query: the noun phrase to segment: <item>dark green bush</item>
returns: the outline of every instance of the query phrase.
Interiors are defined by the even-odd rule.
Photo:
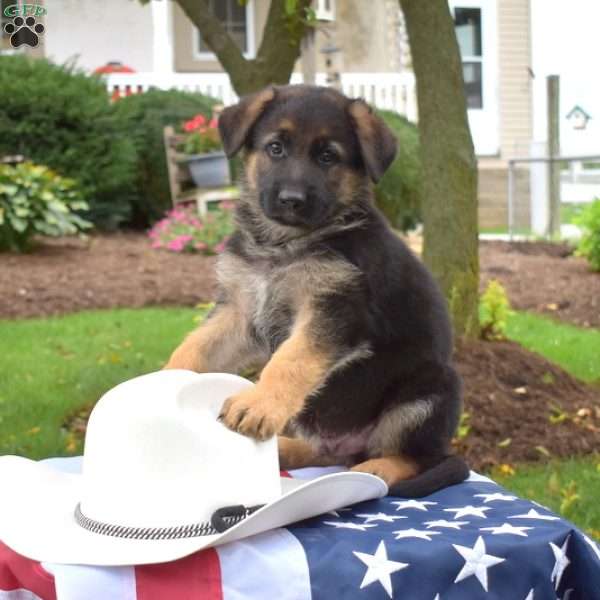
[[[89,207],[83,200],[74,181],[61,177],[46,166],[26,162],[13,166],[0,164],[0,250],[25,251],[29,248],[31,239],[34,234],[42,234],[56,237],[75,234],[81,230],[89,228],[91,224],[72,211],[86,211]]]
[[[398,138],[399,150],[397,157],[378,184],[375,189],[376,204],[388,219],[393,227],[404,231],[414,228],[421,220],[420,211],[422,195],[421,183],[422,179],[422,171],[419,153],[419,137],[417,127],[399,114],[391,111],[378,111],[378,114],[382,117]]]
[[[121,99],[115,103],[115,109],[121,121],[125,122],[127,136],[132,140],[136,148],[138,157],[137,166],[135,192],[133,200],[133,223],[138,226],[146,226],[159,219],[171,204],[167,170],[163,139],[163,128],[167,125],[178,127],[185,121],[198,114],[210,117],[215,100],[197,93],[184,92],[175,90],[165,91],[154,89],[142,94],[133,95]]]
[[[89,219],[102,226],[116,226],[130,217],[130,205],[134,182],[136,156],[134,147],[119,117],[111,106],[105,86],[101,80],[79,72],[73,66],[60,66],[41,59],[30,59],[24,56],[1,56],[0,61],[0,154],[22,154],[28,159],[45,165],[78,182],[90,206]]]

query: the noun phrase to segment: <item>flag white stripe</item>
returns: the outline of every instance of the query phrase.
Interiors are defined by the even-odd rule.
[[[277,600],[311,600],[309,569],[305,553],[298,539],[285,529],[277,529],[250,537],[252,538],[236,541],[216,548],[220,560],[223,600],[247,600],[251,598],[277,598]]]
[[[109,599],[120,600],[136,600],[136,585],[134,567],[127,566],[113,567],[106,567],[56,564],[52,563],[42,563],[43,568],[53,574],[55,579],[56,597],[60,600],[105,600]]]
[[[15,589],[17,590],[6,591],[0,590],[0,600],[44,600],[32,592],[24,589]]]

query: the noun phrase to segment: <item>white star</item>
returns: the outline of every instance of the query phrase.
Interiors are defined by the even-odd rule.
[[[456,519],[465,516],[471,515],[483,518],[488,518],[484,515],[485,511],[493,510],[489,507],[476,507],[469,505],[462,508],[447,508],[443,510],[446,512],[455,512],[454,518]]]
[[[424,523],[428,528],[437,527],[443,527],[447,528],[460,529],[460,526],[468,524],[469,522],[440,520],[430,521]]]
[[[365,523],[369,523],[372,521],[380,520],[386,522],[392,522],[398,519],[405,519],[409,517],[403,516],[396,516],[388,515],[381,512],[376,514],[358,514],[355,516],[362,518],[366,518]]]
[[[484,498],[484,503],[498,500],[501,501],[513,501],[518,498],[515,496],[506,495],[501,493],[493,493],[491,494],[477,494],[473,497],[479,497]]]
[[[408,567],[410,563],[405,563],[388,560],[386,548],[383,539],[379,544],[374,555],[354,551],[353,554],[363,562],[368,567],[360,587],[360,590],[376,581],[379,581],[387,593],[390,598],[394,597],[390,575],[395,572]]]
[[[549,515],[544,515],[539,513],[534,509],[530,509],[528,513],[519,515],[509,516],[508,519],[519,518],[537,519],[542,520],[558,520],[560,518]]]
[[[473,548],[452,544],[456,551],[465,559],[465,563],[455,580],[454,583],[461,581],[470,576],[475,575],[486,592],[488,592],[487,569],[505,561],[506,559],[487,554],[483,538],[479,536]]]
[[[437,505],[437,502],[425,501],[420,501],[412,499],[411,500],[401,501],[394,501],[390,503],[398,506],[397,507],[396,510],[400,510],[408,508],[412,508],[423,511],[427,511],[426,505]]]
[[[348,529],[364,531],[368,528],[377,527],[377,525],[365,524],[361,524],[350,522],[325,522],[323,523],[334,527],[344,529],[342,528]]]
[[[534,589],[532,588],[529,592],[525,599],[526,600],[534,600]]]
[[[566,551],[570,538],[570,534],[566,539],[562,547],[560,548],[551,542],[550,545],[556,560],[551,576],[551,580],[556,579],[555,584],[555,590],[558,590],[562,576],[565,570],[571,561],[567,558]]]
[[[415,529],[408,529],[404,530],[399,530],[392,532],[396,535],[395,539],[397,540],[405,538],[419,538],[431,541],[431,536],[441,534],[441,532],[419,530]]]
[[[524,537],[528,537],[524,531],[534,529],[531,527],[517,527],[510,525],[512,524],[504,523],[501,526],[480,528],[480,531],[491,531],[492,535],[509,534],[516,535]]]

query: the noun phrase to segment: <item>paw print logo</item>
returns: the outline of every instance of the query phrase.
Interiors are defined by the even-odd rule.
[[[35,18],[31,16],[24,18],[19,16],[13,19],[12,23],[7,23],[4,27],[4,31],[10,36],[10,42],[13,47],[17,48],[23,45],[27,45],[31,47],[36,47],[39,42],[39,36],[43,34],[45,30],[44,24],[37,23]]]

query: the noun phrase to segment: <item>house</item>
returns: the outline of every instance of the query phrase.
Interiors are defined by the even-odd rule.
[[[562,156],[600,155],[600,123],[593,116],[593,110],[600,106],[600,78],[593,76],[592,58],[594,54],[597,26],[600,21],[600,3],[589,0],[449,0],[450,7],[454,14],[458,41],[461,48],[471,130],[479,163],[479,182],[480,223],[483,228],[497,229],[507,225],[508,161],[517,158],[547,156],[547,76],[560,75],[560,139]],[[525,163],[516,163],[515,222],[518,227],[544,234],[547,224],[546,168],[542,165],[530,167]],[[595,192],[600,195],[598,186],[582,194],[563,184],[563,200],[569,201],[575,196],[591,200]]]
[[[587,154],[600,151],[600,116],[596,115],[600,100],[600,83],[590,67],[596,23],[600,22],[600,3],[590,0],[449,0],[462,57],[469,120],[480,169],[480,222],[483,228],[503,228],[507,223],[508,161],[515,158],[544,155],[546,135],[546,76],[553,73],[561,74],[561,141],[564,154]],[[221,98],[226,104],[235,101],[235,95],[221,66],[177,3],[164,0],[152,0],[144,6],[137,0],[38,0],[47,13],[42,17],[45,28],[38,47],[25,51],[60,62],[76,60],[78,65],[90,71],[115,60],[132,68],[137,73],[109,75],[107,84],[114,93],[135,93],[151,86],[197,90]],[[293,72],[292,83],[313,75],[316,83],[338,84],[348,95],[361,96],[380,107],[394,109],[414,121],[418,117],[409,48],[398,0],[314,0],[319,23],[314,34],[304,42],[302,56]],[[265,26],[270,0],[210,0],[213,9],[249,58],[255,56]],[[531,224],[543,172],[520,164],[516,172],[517,222]],[[14,5],[18,0],[0,0],[3,9]],[[10,50],[6,36],[1,37],[0,46]]]

